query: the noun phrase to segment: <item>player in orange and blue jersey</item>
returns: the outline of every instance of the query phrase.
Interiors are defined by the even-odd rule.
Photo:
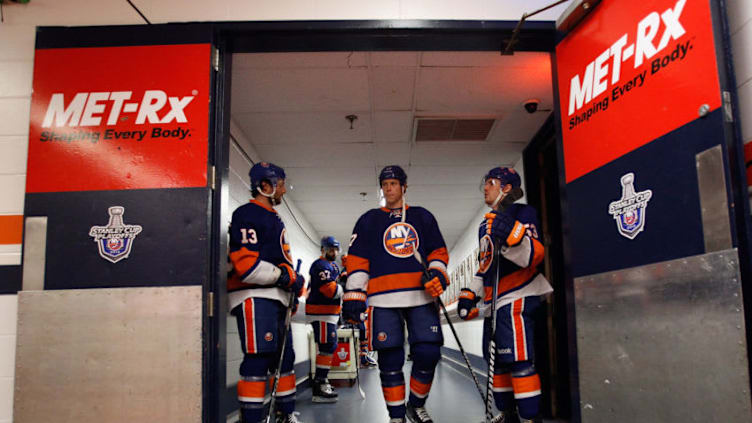
[[[274,373],[281,353],[282,338],[285,332],[285,316],[289,305],[290,292],[296,292],[295,302],[303,293],[304,278],[292,269],[293,262],[284,224],[273,207],[279,204],[286,191],[284,170],[270,163],[256,163],[249,172],[253,198],[250,202],[237,208],[232,215],[230,230],[230,258],[232,269],[227,283],[229,306],[232,315],[236,317],[244,358],[240,368],[240,378],[237,388],[241,411],[241,418],[243,423],[257,423],[262,420],[269,401],[267,391],[269,373]],[[276,423],[294,423],[299,422],[294,414],[295,404],[296,382],[293,367],[295,357],[293,347],[291,332],[289,330],[275,399],[279,413],[275,418]]]
[[[348,276],[343,305],[343,315],[347,321],[361,322],[368,301],[370,344],[377,351],[382,388],[391,423],[404,423],[406,416],[411,422],[432,423],[424,406],[431,387],[443,340],[435,298],[442,294],[449,282],[446,272],[448,253],[434,216],[423,207],[408,207],[405,202],[407,176],[399,166],[386,166],[380,174],[379,180],[386,202],[386,207],[370,210],[360,217],[356,224],[352,235],[346,264]],[[404,357],[403,341],[405,323],[414,362],[411,371],[409,400],[405,405],[405,382],[403,373]],[[429,277],[425,277],[422,266],[412,254],[417,249],[427,262]]]
[[[333,236],[327,236],[321,239],[321,248],[322,256],[311,265],[310,272],[310,293],[306,302],[306,316],[313,328],[315,341],[318,347],[315,374],[312,384],[312,402],[336,402],[338,397],[327,378],[337,344],[337,325],[341,309],[341,298],[343,294],[343,288],[337,282],[340,274],[340,270],[335,261],[340,249],[340,244]]]
[[[531,422],[537,417],[541,390],[540,380],[534,365],[534,314],[541,301],[539,296],[552,292],[551,284],[536,270],[544,257],[544,248],[539,239],[537,214],[533,207],[513,202],[522,197],[521,179],[514,169],[498,167],[490,170],[484,177],[482,187],[485,201],[492,209],[484,218],[479,227],[479,268],[469,287],[461,290],[458,306],[458,315],[467,321],[479,315],[476,305],[482,297],[486,310],[484,323],[483,344],[484,358],[489,359],[488,345],[491,338],[491,315],[497,319],[495,336],[496,348],[493,375],[493,395],[496,405],[502,412],[494,421],[504,421],[504,416],[512,414],[515,404],[522,423]],[[492,306],[493,284],[497,284],[497,302]],[[500,260],[495,260],[494,248],[500,248]]]

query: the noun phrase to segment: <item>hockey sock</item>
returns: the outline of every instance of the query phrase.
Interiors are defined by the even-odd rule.
[[[532,363],[527,362],[515,362],[512,367],[512,383],[514,391],[514,396],[517,404],[520,417],[527,419],[533,419],[538,415],[539,407],[539,401],[541,393],[541,386],[539,377]]]
[[[511,410],[513,406],[513,387],[511,373],[497,374],[495,371],[494,375],[493,386],[493,396],[496,406],[501,411]]]
[[[404,418],[406,413],[405,400],[405,383],[402,368],[404,364],[404,349],[401,347],[382,350],[379,350],[378,358],[382,388],[385,400],[390,418]]]
[[[413,364],[411,372],[409,403],[417,407],[423,407],[429,393],[434,375],[435,368],[440,357],[440,348],[438,344],[418,343],[410,346],[413,357]]]
[[[265,404],[268,404],[269,399],[266,394],[267,380],[267,374],[270,364],[275,358],[275,354],[271,353],[266,353],[262,354],[246,354],[240,368],[240,379],[237,386],[238,398],[243,421],[250,422],[258,422],[263,418]]]
[[[321,354],[321,353],[316,356],[316,365],[315,376],[314,376],[316,380],[323,380],[327,378],[331,365],[333,357],[332,354]]]
[[[360,357],[366,356],[368,352],[368,341],[366,340],[360,342]]]
[[[319,352],[316,357],[316,362],[315,379],[320,380],[326,379],[330,370],[333,358],[333,353],[336,348],[336,344],[332,342],[331,343],[319,344]]]

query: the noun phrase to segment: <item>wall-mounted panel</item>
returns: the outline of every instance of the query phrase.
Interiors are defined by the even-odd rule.
[[[200,422],[202,398],[202,287],[185,287],[46,291],[21,291],[18,298],[18,329],[14,416],[15,423],[35,423],[49,421],[68,423],[106,422],[110,423],[155,422]]]

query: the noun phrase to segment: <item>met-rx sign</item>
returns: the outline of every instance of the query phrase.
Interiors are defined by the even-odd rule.
[[[210,44],[205,44],[88,48],[42,49],[36,51],[30,127],[27,193],[48,192],[199,187],[207,185],[209,100],[210,90]]]
[[[604,1],[557,46],[557,66],[566,178],[569,182],[697,118],[699,107],[706,103],[713,111],[721,105],[709,0],[660,0],[641,2],[626,0]]]

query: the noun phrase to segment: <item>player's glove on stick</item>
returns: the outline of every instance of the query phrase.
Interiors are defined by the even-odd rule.
[[[278,266],[281,270],[281,274],[275,282],[275,285],[287,291],[296,292],[299,297],[302,293],[305,281],[302,275],[296,273],[290,265],[284,263]]]
[[[480,299],[473,291],[467,288],[463,288],[460,293],[457,310],[459,317],[465,320],[471,320],[478,316],[479,312],[478,308],[476,306]]]
[[[439,297],[444,291],[449,284],[449,280],[445,272],[435,268],[432,268],[428,270],[427,274],[423,274],[421,281],[426,292],[433,297]]]
[[[367,296],[364,290],[348,290],[344,292],[343,301],[343,306],[342,311],[344,320],[354,324],[358,324],[364,320],[364,316],[366,312],[366,302]]]
[[[485,214],[487,233],[494,239],[499,239],[506,245],[510,247],[518,245],[522,240],[525,234],[525,229],[524,225],[507,214],[508,213],[493,211]]]

